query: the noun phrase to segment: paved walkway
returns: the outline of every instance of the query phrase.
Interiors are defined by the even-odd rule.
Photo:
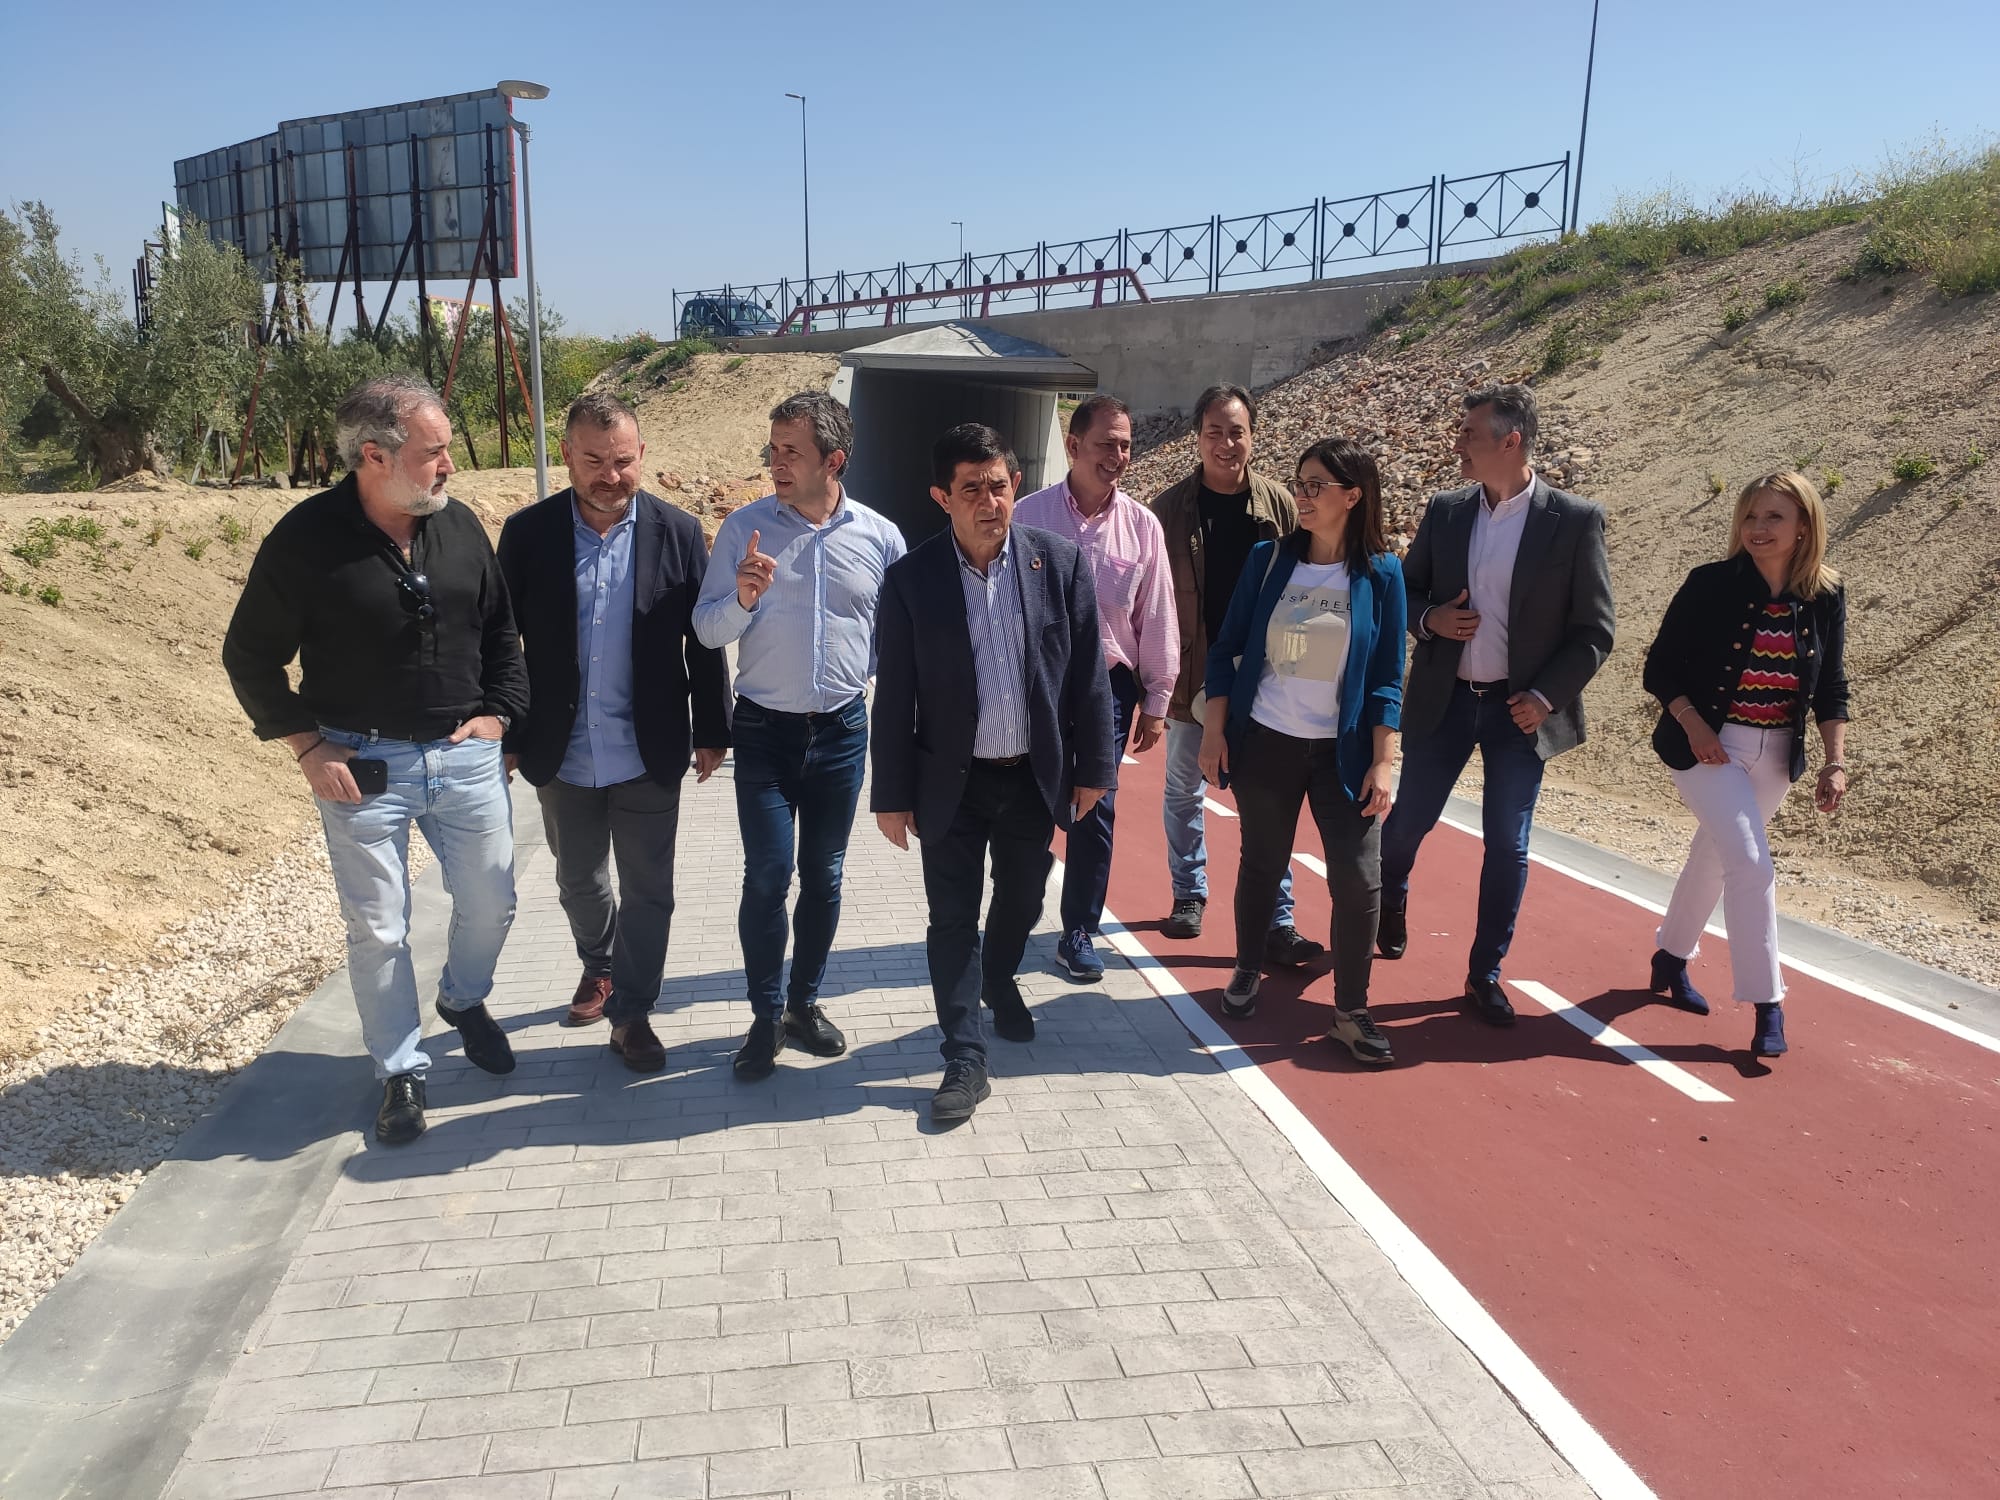
[[[1339,1496],[1411,1500],[1572,1500],[1590,1493],[1133,971],[1116,962],[1102,987],[1073,988],[1049,973],[1054,933],[1036,937],[1022,982],[1041,1027],[1032,1047],[994,1043],[994,1096],[965,1127],[936,1130],[925,1107],[939,1067],[924,966],[919,862],[881,841],[864,811],[852,840],[842,930],[824,996],[852,1048],[831,1062],[788,1053],[773,1080],[739,1085],[728,1067],[744,1021],[734,916],[740,860],[726,770],[684,798],[680,898],[659,1025],[670,1066],[650,1079],[628,1074],[605,1049],[605,1031],[557,1025],[577,971],[544,848],[523,843],[520,911],[493,1002],[521,1058],[515,1075],[493,1080],[436,1043],[430,1132],[396,1151],[350,1135],[336,1182],[166,1487],[169,1499],[328,1494],[347,1500],[567,1500],[788,1495],[804,1500]]]

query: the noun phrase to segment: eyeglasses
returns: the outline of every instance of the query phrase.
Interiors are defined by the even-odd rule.
[[[1352,487],[1335,480],[1305,479],[1295,479],[1288,486],[1295,497],[1302,498],[1317,499],[1324,490],[1337,490]]]
[[[407,597],[406,607],[410,607],[421,627],[427,628],[433,625],[438,613],[432,599],[430,585],[426,574],[403,570],[398,572],[398,585]]]

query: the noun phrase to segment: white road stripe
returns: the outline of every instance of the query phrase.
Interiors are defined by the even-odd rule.
[[[1327,867],[1321,859],[1303,851],[1294,851],[1292,856],[1293,860],[1305,866],[1308,870],[1324,879],[1327,877]]]
[[[1121,755],[1121,764],[1128,765],[1135,765],[1140,763],[1136,758],[1128,754]]]
[[[1208,811],[1224,817],[1233,818],[1237,817],[1237,813],[1232,809],[1208,797],[1203,797],[1203,807]]]
[[[1903,1000],[1820,967],[1780,953],[1781,964],[1808,977],[1918,1021],[1994,1053],[2000,1053],[2000,1038],[1967,1026]],[[1593,889],[1605,892],[1656,915],[1664,915],[1665,908],[1636,894],[1540,854],[1531,852],[1530,860]],[[1480,829],[1447,816],[1440,821],[1475,838],[1480,838]],[[1703,929],[1709,935],[1726,939],[1726,933],[1720,925],[1712,922]]]
[[[1732,1102],[1731,1098],[1680,1067],[1671,1063],[1571,1002],[1547,986],[1535,981],[1509,979],[1504,983],[1523,993],[1594,1040],[1695,1101],[1705,1103]]]
[[[1654,1493],[1576,1409],[1432,1251],[1406,1225],[1270,1079],[1192,999],[1171,972],[1107,911],[1101,925],[1108,943],[1132,964],[1196,1039],[1283,1134],[1340,1205],[1372,1237],[1442,1323],[1482,1362],[1601,1500],[1658,1500]]]

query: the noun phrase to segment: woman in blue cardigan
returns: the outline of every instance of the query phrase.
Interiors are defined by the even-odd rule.
[[[1237,963],[1222,1002],[1225,1016],[1253,1016],[1267,934],[1303,802],[1309,804],[1323,844],[1333,903],[1335,1020],[1329,1036],[1365,1065],[1387,1066],[1394,1053],[1366,1009],[1381,891],[1380,823],[1391,805],[1391,774],[1400,712],[1406,608],[1400,563],[1386,547],[1378,467],[1372,456],[1346,438],[1316,442],[1299,460],[1293,486],[1300,526],[1288,538],[1258,544],[1245,565],[1207,662],[1201,767],[1215,786],[1234,785],[1243,843],[1235,897]]]

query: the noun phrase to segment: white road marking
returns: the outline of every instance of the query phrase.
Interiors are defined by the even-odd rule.
[[[1140,763],[1136,758],[1128,754],[1121,755],[1121,764],[1128,765],[1135,765]]]
[[[1233,818],[1237,817],[1237,813],[1232,809],[1208,797],[1203,797],[1203,807],[1208,811],[1224,817]]]
[[[1886,993],[1781,953],[1781,964],[1808,977],[1918,1021],[1994,1053],[2000,1053],[2000,1038],[1967,1026]],[[1664,915],[1665,907],[1546,856],[1530,851],[1530,860],[1584,885],[1612,895],[1656,915]],[[1463,833],[1479,839],[1480,829],[1446,816],[1441,821]],[[1720,925],[1712,922],[1703,929],[1709,935],[1726,939],[1726,933]]]
[[[1657,1500],[1656,1496],[1466,1288],[1333,1147],[1266,1074],[1189,995],[1167,967],[1106,910],[1101,927],[1108,943],[1134,966],[1187,1029],[1287,1139],[1335,1199],[1375,1241],[1435,1315],[1503,1385],[1540,1430],[1602,1500]]]
[[[1324,879],[1327,877],[1327,869],[1323,861],[1318,857],[1302,851],[1294,851],[1292,856],[1293,860],[1305,866],[1308,870]]]
[[[1597,1042],[1695,1101],[1705,1103],[1732,1102],[1731,1098],[1682,1068],[1663,1059],[1650,1050],[1574,1004],[1547,986],[1536,981],[1510,979],[1505,984],[1523,993]]]

